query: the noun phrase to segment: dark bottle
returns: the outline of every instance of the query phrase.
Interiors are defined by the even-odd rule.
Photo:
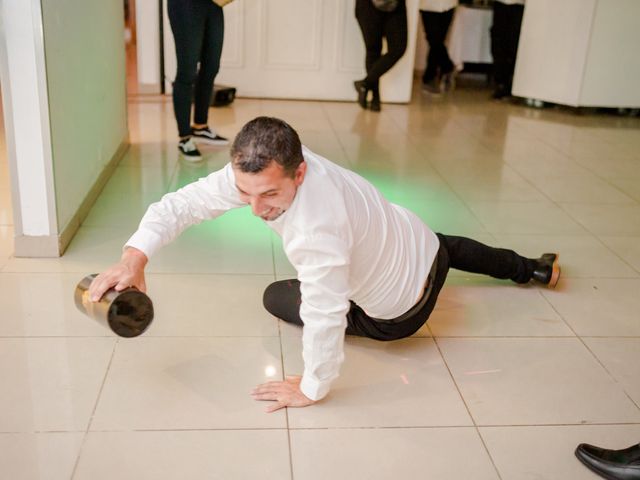
[[[148,296],[134,287],[130,287],[119,292],[113,289],[108,290],[98,302],[92,302],[89,297],[89,288],[97,273],[85,277],[77,285],[74,294],[75,304],[80,311],[102,324],[108,327],[119,336],[128,338],[137,336],[143,333],[152,322],[154,314],[152,302]]]

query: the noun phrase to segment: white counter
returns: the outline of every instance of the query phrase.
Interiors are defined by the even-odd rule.
[[[640,0],[527,0],[525,8],[512,92],[518,96],[573,106],[635,108],[640,107],[640,56],[637,49],[640,45]]]

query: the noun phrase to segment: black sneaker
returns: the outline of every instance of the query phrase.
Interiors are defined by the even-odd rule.
[[[192,128],[192,136],[198,140],[213,145],[218,145],[220,146],[229,144],[229,140],[226,138],[219,135],[208,127],[202,128]]]
[[[179,141],[178,148],[181,154],[184,159],[189,161],[196,162],[202,160],[202,156],[200,152],[194,142],[191,136],[187,138]]]

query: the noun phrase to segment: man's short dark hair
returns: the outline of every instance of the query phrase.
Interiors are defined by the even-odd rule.
[[[301,143],[298,134],[292,127],[282,120],[272,117],[260,116],[245,124],[236,137],[231,148],[232,165],[246,173],[257,173],[267,168],[273,160],[284,169],[286,175],[293,177],[297,168],[304,160]]]

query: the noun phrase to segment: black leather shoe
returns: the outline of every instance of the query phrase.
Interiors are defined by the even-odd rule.
[[[358,94],[358,100],[357,100],[359,104],[363,109],[367,109],[367,99],[368,89],[363,79],[358,81],[354,81],[354,86]]]
[[[599,475],[608,480],[640,480],[640,444],[636,445],[620,450],[610,450],[583,443],[576,448],[575,454],[578,459],[588,468]]]
[[[550,288],[555,288],[560,276],[559,254],[551,253],[546,253],[536,260],[536,267],[533,272],[532,276],[535,281],[546,285]]]

